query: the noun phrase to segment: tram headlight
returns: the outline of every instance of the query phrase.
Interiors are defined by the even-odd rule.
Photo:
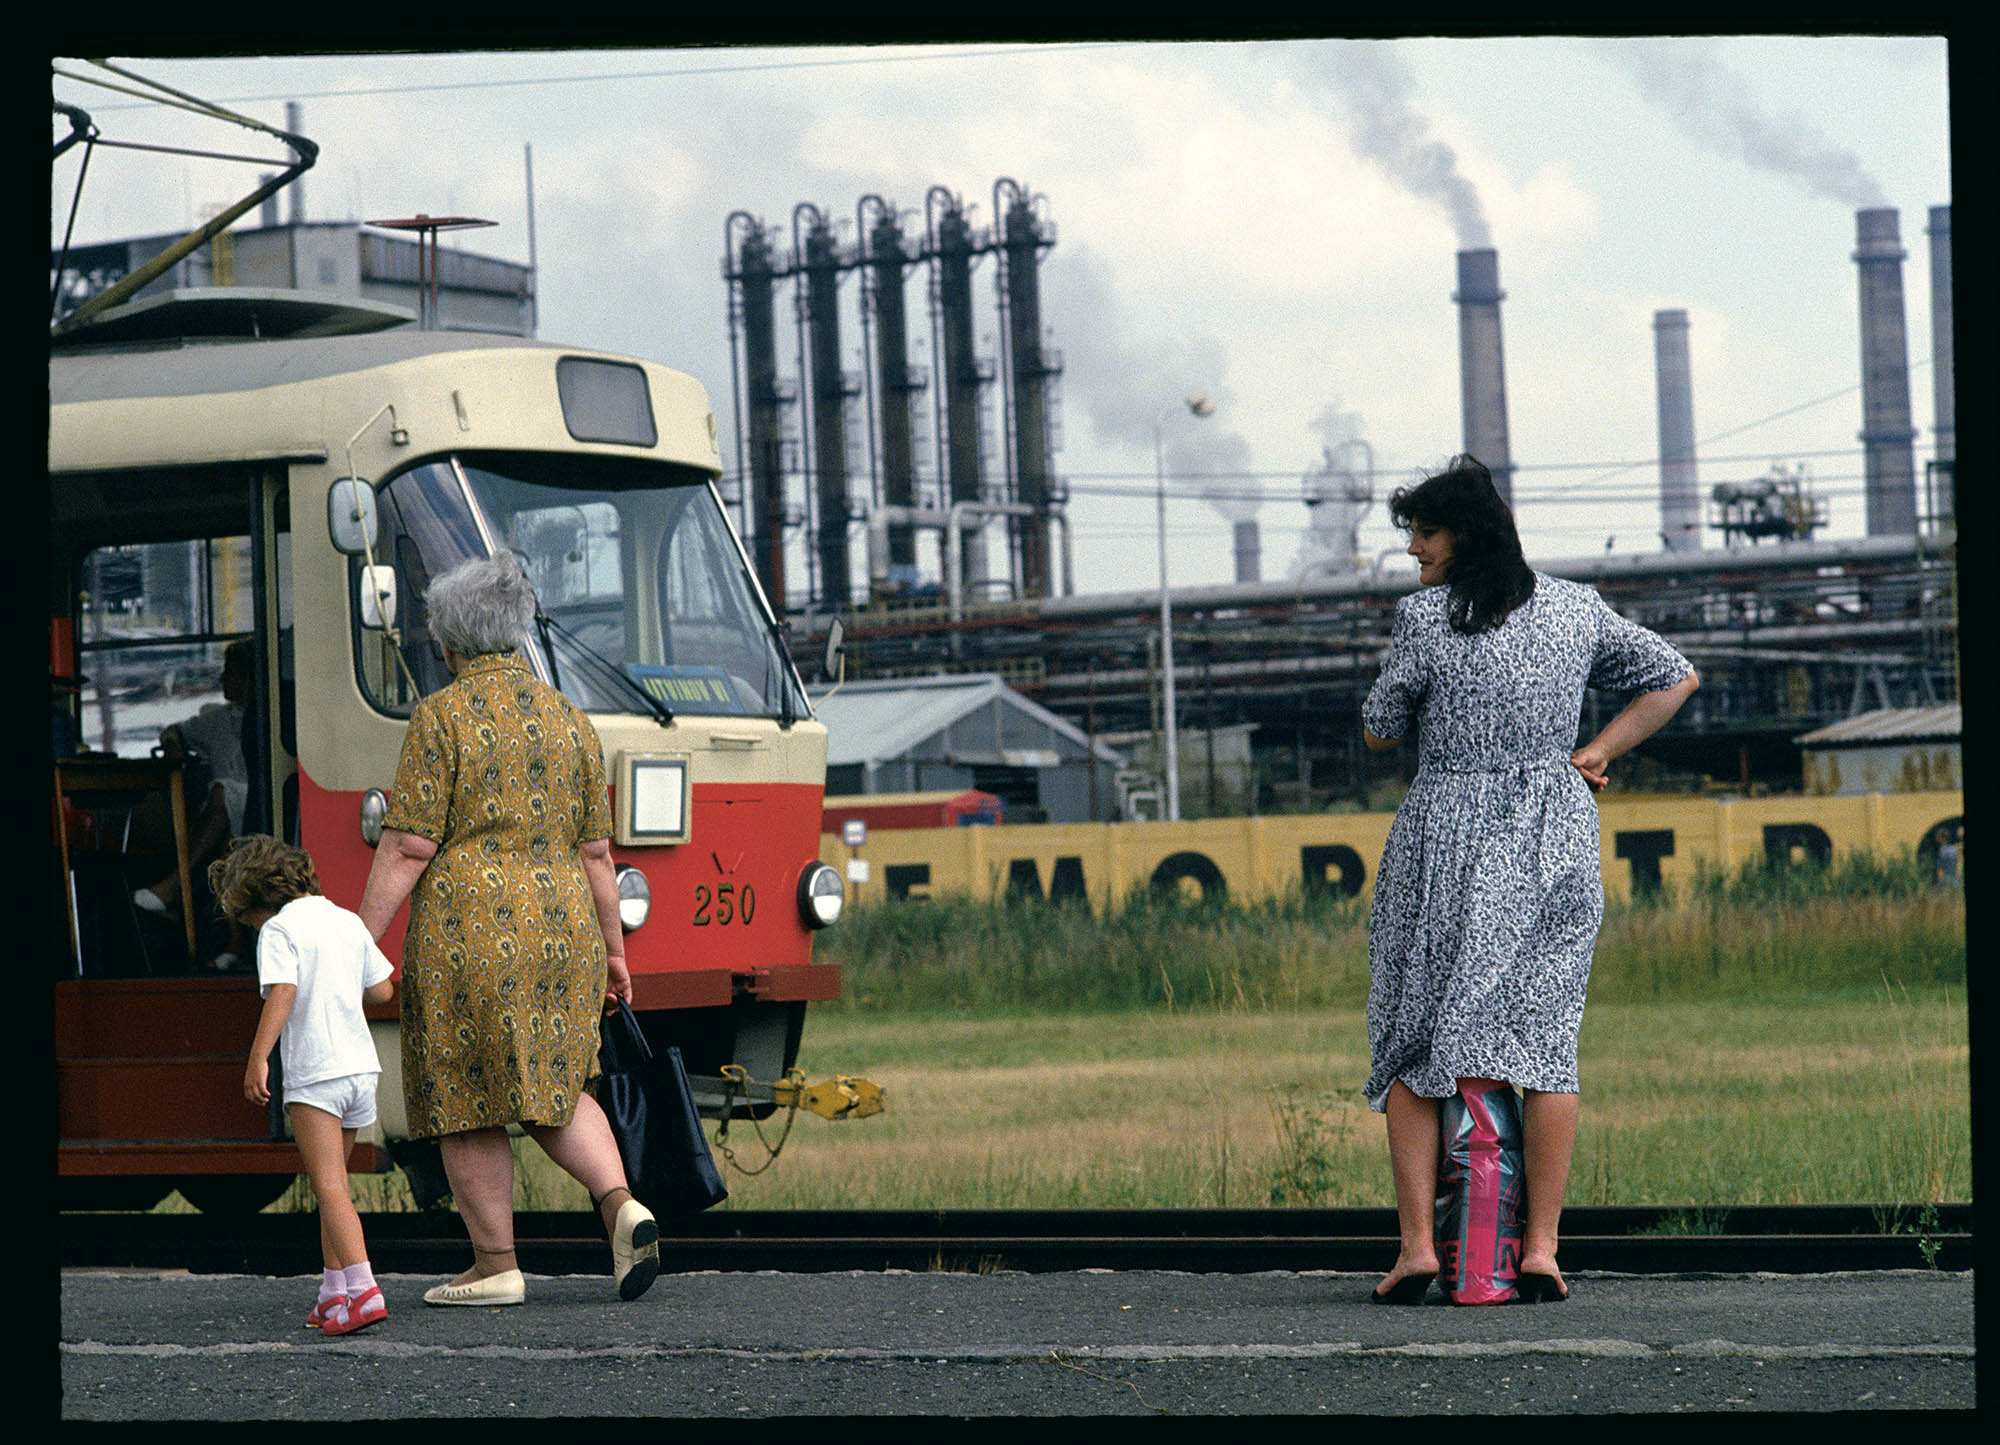
[[[364,793],[360,803],[360,829],[365,842],[372,848],[379,844],[388,810],[387,798],[383,790],[370,788]]]
[[[815,929],[827,927],[838,921],[844,908],[844,884],[838,872],[824,862],[814,861],[801,873],[798,889],[798,900],[801,916],[807,927]]]
[[[639,869],[628,864],[619,864],[615,871],[620,921],[624,931],[630,932],[642,926],[649,916],[651,904],[651,890],[647,879]]]

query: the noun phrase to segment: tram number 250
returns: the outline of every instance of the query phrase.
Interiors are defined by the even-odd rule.
[[[753,887],[746,883],[739,888],[735,885],[724,883],[711,888],[706,884],[696,884],[695,889],[695,909],[692,922],[696,926],[727,925],[733,922],[748,925],[752,920],[756,907],[756,896]]]

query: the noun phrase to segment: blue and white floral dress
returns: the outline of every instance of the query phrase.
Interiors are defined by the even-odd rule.
[[[1398,1078],[1422,1098],[1450,1097],[1459,1078],[1497,1078],[1534,1091],[1575,1092],[1578,1030],[1603,902],[1597,808],[1590,788],[1572,765],[1586,687],[1629,693],[1669,688],[1692,671],[1687,661],[1658,635],[1616,614],[1590,587],[1537,573],[1532,596],[1490,632],[1462,635],[1447,622],[1448,586],[1424,588],[1399,602],[1390,649],[1363,709],[1363,724],[1378,737],[1399,739],[1418,727],[1419,769],[1391,827],[1374,886],[1370,927],[1369,1076],[1364,1093],[1378,1112]]]

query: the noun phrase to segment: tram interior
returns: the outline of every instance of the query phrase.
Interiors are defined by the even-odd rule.
[[[260,604],[261,590],[275,579],[278,599],[287,598],[289,562],[282,488],[269,492],[256,475],[208,470],[196,475],[68,479],[54,490],[57,570],[69,593],[52,614],[71,640],[68,673],[52,667],[51,740],[57,786],[53,844],[71,952],[57,966],[57,977],[128,978],[253,971],[247,944],[217,912],[205,868],[235,833],[265,831],[297,837],[289,618]],[[270,797],[272,746],[290,775],[281,797]],[[252,499],[276,501],[257,526]],[[258,535],[271,537],[264,566],[257,565]],[[178,502],[169,518],[154,500],[164,494]],[[277,675],[275,707],[266,678]]]

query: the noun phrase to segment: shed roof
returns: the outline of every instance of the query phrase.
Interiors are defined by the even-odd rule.
[[[907,755],[929,739],[965,717],[990,706],[1011,709],[1073,743],[1080,752],[1091,750],[1091,740],[1083,732],[1012,688],[996,674],[959,674],[924,678],[898,678],[851,682],[814,701],[815,715],[828,728],[828,765],[872,764]],[[1094,747],[1099,760],[1117,765],[1123,759],[1100,742]]]
[[[1793,741],[1806,748],[1847,747],[1947,739],[1955,741],[1961,737],[1961,704],[1955,703],[1928,707],[1875,709],[1796,737]]]

